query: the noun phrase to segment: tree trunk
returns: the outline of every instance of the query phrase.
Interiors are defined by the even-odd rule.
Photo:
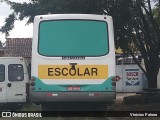
[[[148,88],[157,88],[157,76],[159,72],[159,57],[155,55],[151,58],[150,57],[148,64],[146,61],[145,64],[147,74],[148,84]]]
[[[147,76],[148,82],[148,88],[157,88],[157,75],[156,75],[152,73],[150,74],[149,72]]]

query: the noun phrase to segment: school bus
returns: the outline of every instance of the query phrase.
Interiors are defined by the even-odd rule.
[[[71,103],[87,102],[94,105],[100,103],[102,103],[106,105],[114,102],[116,98],[115,87],[115,80],[117,79],[115,75],[115,52],[114,43],[113,22],[111,16],[102,15],[80,14],[56,14],[52,15],[40,15],[35,17],[34,22],[33,38],[32,53],[32,73],[31,71],[32,78],[30,82],[31,95],[31,99],[33,103],[42,104],[42,110],[44,110],[48,107],[52,106],[52,108],[59,104],[64,103]]]

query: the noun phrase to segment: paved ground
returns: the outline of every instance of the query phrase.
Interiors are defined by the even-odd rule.
[[[132,96],[137,94],[135,93],[117,93],[116,96],[116,103],[122,103],[123,102],[123,98],[127,96]]]
[[[124,97],[136,95],[135,93],[117,93],[116,100],[115,104],[112,107],[111,105],[111,110],[114,111],[138,111],[136,110],[141,111],[143,111],[148,109],[154,112],[155,108],[160,108],[160,104],[159,103],[154,105],[155,104],[145,105],[124,105],[122,104],[123,100]],[[25,120],[53,120],[51,119],[58,120],[76,120],[74,119],[81,120],[160,120],[160,118],[156,117],[102,117],[104,116],[100,117],[91,117],[93,116],[89,117],[63,117],[59,116],[61,117],[47,118],[48,117],[44,118],[24,118],[22,119]],[[10,118],[6,119],[4,118],[0,118],[0,120],[21,120],[22,118]],[[157,109],[158,112],[160,110],[158,109]]]
[[[124,97],[136,95],[136,93],[117,93],[116,95],[116,99],[115,103],[110,106],[107,107],[107,110],[110,111],[125,111],[126,110],[125,105],[123,105],[122,101],[123,103],[123,99]]]

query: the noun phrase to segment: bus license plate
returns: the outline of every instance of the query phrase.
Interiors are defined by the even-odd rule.
[[[71,91],[79,91],[80,90],[80,86],[70,86],[66,88],[68,89],[66,90]]]

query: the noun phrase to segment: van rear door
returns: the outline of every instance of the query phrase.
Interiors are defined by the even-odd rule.
[[[6,80],[5,77],[6,79],[5,75],[5,71],[6,73],[5,69],[5,65],[4,64],[0,64],[0,103],[6,103],[7,102],[6,93]]]
[[[8,64],[8,73],[7,88],[7,98],[8,102],[26,102],[26,87],[25,74],[23,74],[27,71],[24,71],[24,67],[23,64],[20,64],[21,62],[17,64],[18,63],[15,63],[11,62],[14,64]]]

